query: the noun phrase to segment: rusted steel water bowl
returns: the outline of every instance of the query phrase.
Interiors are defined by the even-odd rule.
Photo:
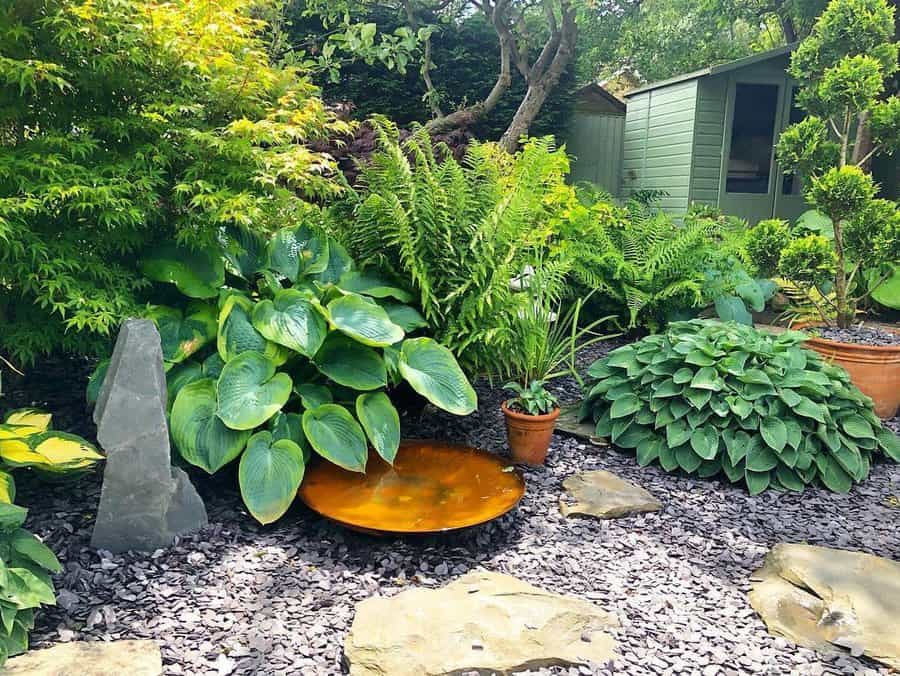
[[[436,441],[402,441],[393,468],[371,451],[365,474],[351,472],[323,460],[309,467],[298,494],[305,504],[326,518],[353,529],[374,534],[420,534],[444,532],[482,524],[499,517],[513,509],[524,494],[525,486],[521,475],[503,458],[482,450]]]

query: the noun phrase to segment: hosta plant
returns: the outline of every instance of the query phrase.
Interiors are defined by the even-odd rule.
[[[723,472],[731,482],[745,482],[752,495],[773,488],[801,491],[807,484],[820,483],[832,491],[845,492],[867,477],[872,460],[881,453],[900,463],[900,440],[873,413],[871,401],[851,384],[846,371],[822,360],[817,354],[800,346],[806,335],[791,331],[776,335],[733,322],[695,321],[672,323],[667,331],[616,350],[590,366],[588,373],[593,379],[581,409],[582,416],[596,421],[596,435],[609,438],[615,446],[634,450],[642,467],[657,461],[667,472],[680,470],[706,478]]]
[[[55,605],[55,594],[50,574],[61,571],[60,564],[50,549],[28,531],[22,528],[27,512],[25,508],[13,504],[16,493],[12,470],[25,467],[49,476],[78,474],[87,471],[102,457],[90,443],[76,436],[49,430],[51,415],[31,409],[21,409],[7,414],[0,425],[0,457],[2,461],[0,472],[0,666],[10,656],[25,652],[28,647],[28,633],[33,628],[35,611],[41,605]]]
[[[304,224],[278,231],[269,239],[230,240],[221,252],[188,252],[168,245],[142,263],[146,275],[159,282],[170,282],[192,299],[181,308],[153,306],[149,313],[159,327],[166,364],[172,440],[184,461],[212,473],[237,460],[240,490],[248,510],[259,522],[270,523],[284,514],[295,497],[311,451],[350,471],[365,472],[370,445],[386,461],[392,464],[399,447],[401,422],[387,392],[404,382],[435,406],[456,414],[468,414],[476,408],[476,395],[450,351],[431,338],[408,336],[426,324],[421,314],[408,304],[410,293],[392,281],[357,269],[343,247],[311,226]],[[89,385],[88,397],[95,396],[102,378],[102,365]]]

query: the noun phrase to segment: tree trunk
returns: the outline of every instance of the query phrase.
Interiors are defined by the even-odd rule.
[[[849,328],[855,315],[848,300],[849,291],[847,287],[846,267],[843,244],[843,222],[836,220],[834,224],[834,239],[837,256],[837,268],[835,278],[835,287],[837,323],[840,328]]]
[[[560,4],[561,8],[561,26],[557,29],[552,13],[547,17],[551,28],[551,34],[539,57],[528,73],[527,81],[528,89],[513,118],[500,140],[500,145],[509,152],[515,152],[521,138],[526,135],[541,109],[547,97],[556,87],[562,74],[572,58],[577,32],[574,10],[567,0],[562,0]]]

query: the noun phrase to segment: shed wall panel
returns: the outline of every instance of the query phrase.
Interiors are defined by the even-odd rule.
[[[569,154],[574,157],[572,164],[571,177],[572,181],[589,181],[599,186],[615,196],[619,194],[619,185],[622,172],[622,164],[625,121],[625,116],[578,111],[574,115],[566,146]]]
[[[701,121],[695,134],[692,161],[693,176],[690,194],[690,201],[714,206],[718,204],[726,110],[727,86],[727,78],[722,76],[715,76],[700,79],[698,83],[697,100],[697,118]]]

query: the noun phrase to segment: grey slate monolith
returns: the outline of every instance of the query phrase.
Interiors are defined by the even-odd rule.
[[[167,394],[160,337],[154,323],[148,320],[127,320],[121,328],[112,357],[94,412],[94,420],[98,428],[97,438],[107,455],[99,509],[92,537],[93,547],[116,552],[131,550],[152,550],[169,546],[175,535],[200,528],[208,523],[205,507],[185,472],[171,466],[166,407]]]

